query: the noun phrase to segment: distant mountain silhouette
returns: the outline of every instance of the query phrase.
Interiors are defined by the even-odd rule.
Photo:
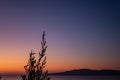
[[[63,72],[55,73],[51,73],[51,75],[100,75],[104,76],[111,75],[120,75],[120,70],[106,70],[108,69],[104,70],[98,70],[84,69],[79,69],[75,70],[72,70]]]

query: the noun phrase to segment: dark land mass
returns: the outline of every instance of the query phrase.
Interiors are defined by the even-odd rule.
[[[79,69],[75,70],[72,70],[63,72],[55,73],[50,73],[50,75],[78,75],[87,76],[91,75],[100,76],[98,75],[103,76],[113,76],[111,75],[115,76],[113,75],[119,75],[120,77],[120,70],[106,70],[108,69],[104,70],[98,70],[84,69]]]

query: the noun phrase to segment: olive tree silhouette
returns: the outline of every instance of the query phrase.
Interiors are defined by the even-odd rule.
[[[21,75],[22,79],[25,80],[50,80],[50,77],[48,75],[48,71],[44,71],[44,69],[46,62],[46,58],[45,53],[47,48],[46,44],[45,35],[45,30],[42,35],[42,39],[41,43],[42,47],[41,51],[39,52],[39,56],[36,60],[35,55],[37,53],[35,53],[31,51],[30,55],[29,53],[29,58],[28,62],[26,66],[24,66],[26,73],[26,75]]]
[[[0,80],[2,80],[2,76],[0,74]]]

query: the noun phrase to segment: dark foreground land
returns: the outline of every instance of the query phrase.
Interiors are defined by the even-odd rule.
[[[96,75],[107,76],[111,75],[109,76],[114,75],[112,76],[116,75],[120,75],[120,70],[98,70],[84,69],[79,69],[77,70],[72,70],[63,72],[55,73],[50,73],[50,75],[83,75],[81,76],[88,75],[95,75],[98,76]]]

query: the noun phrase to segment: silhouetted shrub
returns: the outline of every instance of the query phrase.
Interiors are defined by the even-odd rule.
[[[26,75],[21,75],[22,79],[25,80],[50,80],[50,77],[48,75],[48,71],[45,71],[43,70],[45,66],[46,62],[46,58],[45,53],[47,48],[46,43],[45,36],[45,32],[43,32],[41,44],[42,46],[41,52],[40,50],[38,59],[35,59],[35,54],[37,54],[31,51],[30,55],[29,53],[29,58],[28,62],[26,66],[24,66],[26,73]]]
[[[2,76],[0,74],[0,80],[2,80]]]

